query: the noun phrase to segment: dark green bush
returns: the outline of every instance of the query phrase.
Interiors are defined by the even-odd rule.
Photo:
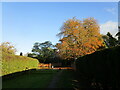
[[[116,46],[118,47],[114,47],[112,48],[106,49],[99,51],[97,51],[94,53],[81,57],[76,60],[76,69],[78,73],[79,74],[85,76],[90,80],[91,80],[91,82],[94,77],[96,81],[102,83],[103,86],[104,84],[104,87],[116,87],[116,88],[120,87],[120,73],[119,75],[120,71],[120,46]]]
[[[34,59],[29,57],[14,55],[5,53],[4,51],[2,54],[2,68],[1,72],[2,70],[2,75],[1,76],[16,72],[22,71],[30,69],[37,68],[38,67],[38,63],[39,63],[37,59]]]

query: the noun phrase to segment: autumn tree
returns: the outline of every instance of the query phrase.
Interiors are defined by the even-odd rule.
[[[4,42],[0,44],[0,47],[3,53],[4,52],[10,54],[15,54],[16,50],[16,48],[9,42]]]
[[[58,48],[59,52],[59,54],[62,58],[67,59],[74,59],[80,56],[81,56],[92,53],[99,49],[100,47],[104,47],[103,41],[99,31],[100,30],[99,26],[97,22],[94,18],[89,18],[85,19],[82,21],[79,20],[75,18],[71,19],[70,19],[66,21],[63,25],[60,30],[62,31],[56,35],[60,37],[60,43],[57,43],[56,46]]]

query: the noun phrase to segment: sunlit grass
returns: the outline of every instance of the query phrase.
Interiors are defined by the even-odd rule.
[[[2,75],[6,75],[12,73],[22,71],[29,69],[37,68],[38,67],[38,63],[39,63],[37,59],[35,59],[23,56],[14,55],[5,53],[4,51],[2,54]]]

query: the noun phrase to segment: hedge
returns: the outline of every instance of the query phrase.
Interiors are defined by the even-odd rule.
[[[92,82],[93,79],[97,80],[95,81],[100,83],[104,86],[102,87],[107,87],[120,88],[120,46],[118,46],[116,47],[110,48],[99,51],[97,51],[94,53],[81,57],[79,57],[76,61],[76,70],[80,76],[81,75],[87,77],[90,82]]]
[[[37,68],[38,66],[39,61],[37,59],[29,58],[31,57],[22,56],[14,55],[5,53],[4,51],[2,54],[2,71],[1,69],[2,73],[1,76],[16,72],[22,71],[30,69]]]

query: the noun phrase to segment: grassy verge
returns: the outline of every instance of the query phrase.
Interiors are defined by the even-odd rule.
[[[47,88],[48,84],[49,84],[53,77],[58,71],[59,70],[33,70],[35,71],[30,71],[30,72],[25,74],[12,79],[6,80],[4,81],[3,79],[2,85],[3,89],[6,88]]]

